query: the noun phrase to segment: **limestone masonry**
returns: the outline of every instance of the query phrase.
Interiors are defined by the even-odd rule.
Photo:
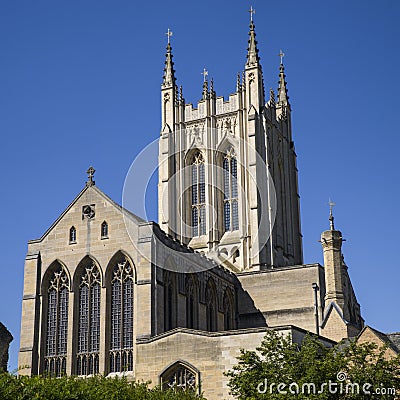
[[[213,81],[208,81],[206,70],[201,99],[196,106],[185,102],[182,88],[177,87],[171,45],[168,41],[161,93],[162,123],[159,144],[159,223],[147,222],[117,204],[95,185],[93,168],[89,169],[85,187],[41,238],[29,241],[25,264],[19,365],[23,367],[21,374],[125,375],[165,386],[199,387],[209,400],[230,398],[224,373],[235,364],[240,348],[255,349],[269,328],[292,336],[294,342],[300,342],[307,332],[318,333],[327,345],[357,335],[363,328],[364,324],[342,252],[342,233],[335,228],[332,212],[330,228],[320,235],[325,264],[303,264],[299,195],[295,148],[292,135],[291,111],[282,57],[278,72],[279,84],[277,95],[272,89],[265,98],[264,81],[253,22],[251,20],[246,62],[243,73],[236,78],[236,91],[226,100],[215,93]]]

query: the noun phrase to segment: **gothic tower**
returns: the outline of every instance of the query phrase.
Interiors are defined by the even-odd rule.
[[[281,59],[277,100],[272,88],[267,103],[265,97],[263,75],[256,38],[254,23],[251,19],[246,62],[242,76],[238,74],[235,93],[231,94],[228,100],[215,94],[213,80],[209,82],[205,70],[202,96],[196,108],[184,100],[181,86],[179,90],[176,82],[169,31],[163,82],[161,88],[162,110],[162,125],[159,149],[159,222],[162,229],[177,239],[195,249],[221,261],[233,271],[253,271],[302,263],[302,238],[300,228],[299,203],[296,155],[292,138],[291,111],[287,90],[283,63]]]

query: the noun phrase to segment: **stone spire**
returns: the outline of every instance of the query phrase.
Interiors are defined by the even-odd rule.
[[[257,46],[256,36],[255,29],[255,25],[252,19],[251,18],[250,27],[248,44],[247,53],[247,58],[246,67],[254,67],[259,66],[260,59],[258,54],[259,52]]]
[[[176,82],[174,66],[173,60],[172,49],[170,42],[170,37],[172,36],[172,32],[168,29],[167,35],[168,37],[168,43],[166,49],[167,50],[164,70],[163,83],[162,85],[164,89],[165,88],[174,87]]]
[[[279,56],[281,57],[280,68],[279,78],[278,85],[278,104],[280,105],[284,105],[290,107],[289,101],[289,97],[287,93],[288,92],[287,88],[287,84],[285,79],[286,77],[284,70],[283,60],[284,54],[281,49]]]

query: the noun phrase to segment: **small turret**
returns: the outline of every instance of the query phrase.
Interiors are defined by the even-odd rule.
[[[344,269],[347,268],[343,261],[342,246],[343,240],[342,233],[334,228],[333,206],[336,205],[330,201],[329,203],[330,209],[330,215],[329,219],[330,223],[330,229],[322,233],[321,238],[321,243],[323,248],[325,275],[326,290],[325,303],[327,305],[332,302],[335,302],[343,312],[345,303],[344,288],[344,280],[345,276]]]

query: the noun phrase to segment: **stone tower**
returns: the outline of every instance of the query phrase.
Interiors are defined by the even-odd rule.
[[[281,59],[277,100],[273,89],[270,90],[269,99],[265,99],[263,76],[257,44],[254,21],[250,25],[246,64],[242,76],[238,74],[235,93],[231,94],[228,100],[215,94],[213,79],[209,82],[205,70],[202,97],[196,107],[184,101],[182,87],[177,87],[171,46],[168,42],[161,94],[162,108],[162,125],[159,149],[159,221],[161,228],[180,241],[200,251],[220,260],[233,271],[253,271],[302,263],[302,238],[300,226],[298,183],[295,152],[291,126],[291,109],[288,97],[283,63]]]
[[[348,272],[348,268],[344,260],[342,249],[343,238],[341,231],[335,229],[332,209],[333,203],[330,203],[331,207],[330,218],[330,229],[325,231],[321,235],[321,242],[323,250],[325,279],[325,290],[324,305],[325,303],[324,317],[321,326],[324,335],[338,341],[344,338],[357,335],[363,326],[364,321],[361,316],[360,306],[356,298],[355,293]]]

